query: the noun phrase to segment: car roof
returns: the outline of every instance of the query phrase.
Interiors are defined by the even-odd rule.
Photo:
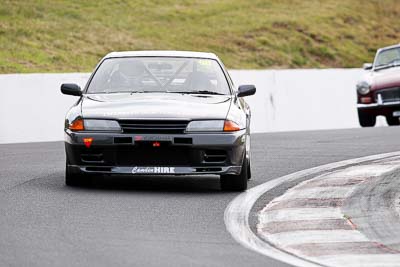
[[[400,44],[397,44],[393,45],[385,47],[380,48],[376,51],[379,52],[384,50],[393,49],[391,48],[396,48],[400,47]]]
[[[184,51],[160,51],[155,50],[153,51],[130,51],[112,52],[108,54],[104,57],[104,59],[109,58],[132,57],[182,57],[199,58],[214,59],[219,61],[219,58],[213,53],[202,52]]]

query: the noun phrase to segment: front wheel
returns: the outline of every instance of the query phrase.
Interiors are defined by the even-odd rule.
[[[371,115],[363,112],[362,111],[358,111],[359,122],[362,127],[371,127],[375,126],[376,122],[376,117],[375,115]]]
[[[243,160],[241,171],[242,172],[238,175],[221,175],[220,181],[221,189],[224,191],[243,191],[247,189],[248,175],[248,161],[245,156]]]
[[[397,117],[390,116],[386,116],[386,120],[388,125],[391,126],[399,125],[400,123],[399,118]]]

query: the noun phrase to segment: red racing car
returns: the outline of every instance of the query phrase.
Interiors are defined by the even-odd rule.
[[[376,54],[373,64],[364,64],[364,69],[369,71],[362,80],[357,83],[357,102],[359,122],[362,127],[373,127],[376,122],[376,117],[380,115],[385,116],[388,125],[399,125],[400,109],[400,44],[379,49]]]

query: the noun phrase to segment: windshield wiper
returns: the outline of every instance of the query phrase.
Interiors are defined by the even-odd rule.
[[[375,70],[387,69],[389,68],[396,67],[400,66],[400,63],[392,63],[390,64],[386,64],[380,65],[376,67],[375,66]]]
[[[132,92],[129,91],[103,91],[99,92],[93,92],[89,94],[121,94],[123,93],[128,94]]]
[[[162,91],[152,90],[154,91],[150,90],[145,90],[147,91],[133,91],[132,90],[131,95],[135,93],[170,93],[167,91]]]
[[[224,94],[212,91],[202,90],[198,90],[200,91],[170,91],[170,93],[174,93],[187,94],[203,94],[220,95],[226,95]]]

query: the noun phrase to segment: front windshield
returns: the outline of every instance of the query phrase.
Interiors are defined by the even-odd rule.
[[[381,51],[377,56],[375,62],[375,68],[377,68],[387,66],[400,64],[400,47],[395,47],[397,48],[393,48]]]
[[[88,87],[87,93],[91,94],[106,93],[136,93],[157,92],[180,93],[207,94],[218,94],[225,95],[230,94],[229,86],[220,65],[216,60],[208,59],[173,57],[128,57],[124,58],[111,58],[104,60],[97,70]]]

